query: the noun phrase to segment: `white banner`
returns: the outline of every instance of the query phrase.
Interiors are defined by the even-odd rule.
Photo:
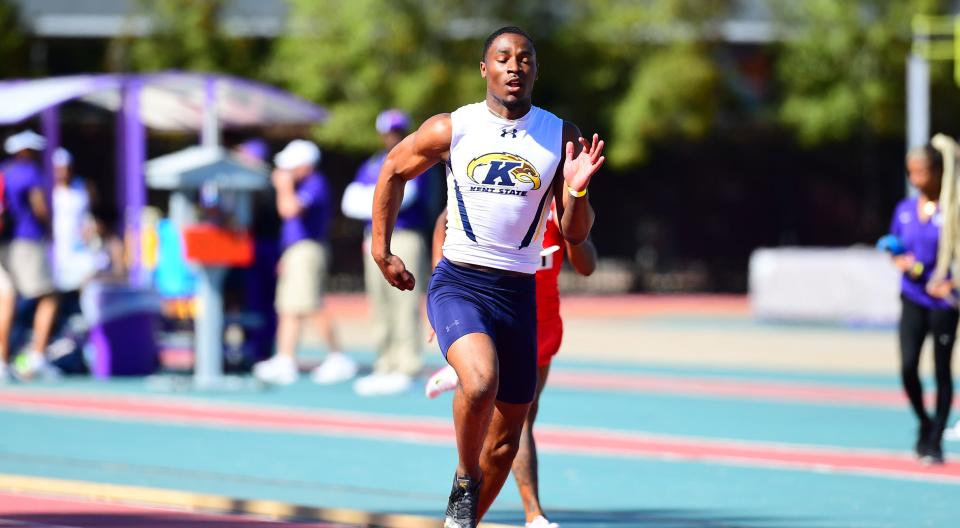
[[[901,274],[892,264],[889,255],[871,248],[778,248],[756,250],[751,256],[749,266],[749,293],[752,310],[758,318],[770,320],[824,322],[851,324],[884,325],[894,324],[899,319],[900,307],[899,295]]]

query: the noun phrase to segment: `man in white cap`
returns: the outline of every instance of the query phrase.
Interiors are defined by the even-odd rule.
[[[31,347],[17,373],[24,379],[51,379],[59,376],[59,371],[47,361],[44,352],[49,340],[58,304],[47,255],[47,239],[51,215],[44,190],[41,170],[37,161],[37,153],[46,147],[46,140],[41,136],[28,130],[9,137],[4,143],[5,151],[13,156],[0,170],[4,178],[4,201],[10,224],[4,228],[10,238],[9,243],[4,243],[0,253],[4,273],[0,274],[0,333],[1,363],[5,366],[8,353],[10,331],[14,314],[14,291],[27,300],[37,299]]]
[[[291,142],[274,157],[276,168],[272,176],[279,215],[283,220],[281,235],[282,250],[275,304],[278,313],[277,352],[272,358],[254,365],[253,373],[259,379],[274,384],[291,384],[298,378],[296,352],[304,320],[313,316],[327,345],[328,354],[324,362],[313,371],[311,377],[317,383],[326,384],[344,381],[356,375],[356,363],[341,351],[336,339],[333,322],[323,303],[324,283],[329,255],[326,240],[331,213],[329,192],[325,178],[316,168],[321,156],[320,150],[313,142],[299,139]]]
[[[410,119],[403,111],[392,109],[380,113],[376,120],[376,127],[386,147],[372,156],[360,167],[353,182],[348,185],[341,200],[344,216],[365,221],[365,236],[363,244],[365,289],[372,311],[378,358],[374,365],[373,373],[357,380],[353,387],[359,395],[390,395],[408,390],[423,364],[421,351],[423,319],[421,305],[424,292],[425,277],[421,277],[412,292],[397,290],[384,281],[379,268],[370,255],[371,220],[373,196],[380,170],[387,153],[400,142],[410,129]],[[411,267],[416,270],[426,270],[426,245],[424,231],[429,228],[434,211],[429,211],[430,193],[427,187],[429,179],[422,175],[405,183],[404,194],[392,239],[393,251],[407,262],[416,262]]]
[[[89,250],[84,232],[92,228],[89,194],[83,180],[73,173],[73,158],[69,151],[61,147],[53,153],[54,183],[52,194],[53,216],[53,276],[55,285],[59,291],[75,297],[83,284],[95,274],[96,268],[93,252]],[[65,298],[61,298],[61,304],[72,304]]]

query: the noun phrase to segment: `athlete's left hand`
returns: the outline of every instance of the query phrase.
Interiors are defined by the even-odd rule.
[[[579,192],[586,189],[592,177],[605,161],[605,156],[601,155],[605,142],[599,138],[599,134],[594,133],[591,144],[587,142],[585,138],[579,136],[578,140],[582,148],[578,155],[574,157],[574,144],[570,141],[566,142],[565,151],[566,157],[563,168],[563,176],[566,183],[573,190]]]

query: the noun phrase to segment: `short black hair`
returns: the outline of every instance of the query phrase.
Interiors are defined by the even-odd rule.
[[[489,35],[486,39],[483,46],[481,61],[485,61],[487,52],[495,39],[501,35],[506,34],[516,34],[521,36],[528,40],[535,51],[535,45],[533,40],[525,31],[518,27],[514,26],[506,26],[498,29]]]

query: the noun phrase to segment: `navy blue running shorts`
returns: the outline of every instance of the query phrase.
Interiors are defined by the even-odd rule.
[[[477,270],[456,265],[443,257],[433,273],[428,289],[427,313],[445,359],[450,346],[459,338],[470,333],[484,333],[490,337],[496,348],[499,365],[499,382],[497,400],[509,403],[528,403],[533,400],[537,381],[537,348],[536,287],[534,275],[518,276]]]

